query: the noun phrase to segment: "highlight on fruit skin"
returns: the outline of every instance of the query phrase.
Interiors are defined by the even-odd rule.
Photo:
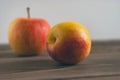
[[[47,41],[47,47],[48,53],[53,59],[59,63],[66,64],[76,64],[87,58],[90,53],[91,47],[91,40],[90,35],[87,29],[82,25],[78,23],[74,22],[64,22],[57,24],[55,26],[54,25],[48,34]]]
[[[13,51],[19,56],[23,56],[38,55],[42,53],[46,48],[46,43],[48,32],[50,31],[50,27],[49,23],[45,20],[44,19],[30,18],[18,18],[13,21],[12,22],[9,27],[8,32],[8,38],[9,44]]]

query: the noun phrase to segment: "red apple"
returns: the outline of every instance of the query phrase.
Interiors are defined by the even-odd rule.
[[[48,35],[47,42],[47,49],[50,56],[56,61],[60,63],[67,64],[76,64],[83,60],[89,55],[91,48],[91,41],[90,36],[87,30],[83,25],[73,22],[62,22],[64,23],[60,23],[54,26],[51,30]]]
[[[9,43],[14,52],[18,54],[19,55],[37,55],[44,51],[46,48],[46,40],[48,33],[50,29],[50,26],[47,21],[43,19],[27,18],[19,18],[15,19],[11,24],[8,32],[8,37]]]

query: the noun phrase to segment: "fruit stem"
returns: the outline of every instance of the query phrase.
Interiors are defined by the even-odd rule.
[[[29,19],[30,17],[30,9],[31,8],[27,7],[27,15]]]

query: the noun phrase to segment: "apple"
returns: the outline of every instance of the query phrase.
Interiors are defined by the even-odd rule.
[[[23,17],[15,19],[11,24],[8,31],[8,40],[11,47],[16,54],[22,56],[37,55],[38,55],[43,52],[46,48],[46,43],[48,32],[50,31],[50,27],[49,23],[45,20],[44,19],[30,18],[29,12],[28,14],[28,18],[21,18]],[[26,9],[29,10],[29,9],[30,8]]]
[[[89,34],[86,28],[82,25],[78,23],[74,22],[63,22],[58,24],[53,27],[52,28],[48,34],[47,41],[47,46],[48,54],[56,61],[63,64],[76,64],[80,62],[86,58],[89,54],[91,49],[91,39]]]

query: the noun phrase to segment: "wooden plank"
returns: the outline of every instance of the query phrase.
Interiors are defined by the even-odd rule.
[[[115,79],[119,80],[120,78],[120,62],[119,64],[120,58],[120,43],[118,42],[112,42],[114,43],[108,42],[94,42],[93,45],[92,50],[90,55],[87,59],[80,63],[76,65],[61,65],[57,63],[50,58],[47,53],[47,51],[44,52],[45,54],[39,56],[27,57],[17,57],[9,48],[0,50],[0,80],[41,80],[45,79],[50,80],[55,80],[59,79],[64,80],[111,80]]]

